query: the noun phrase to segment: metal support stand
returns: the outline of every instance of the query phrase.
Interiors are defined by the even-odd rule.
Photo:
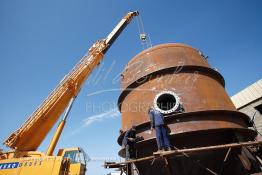
[[[228,159],[228,157],[230,153],[232,148],[230,147],[227,152],[224,159],[221,167],[220,170],[219,174],[221,174],[223,170],[225,164]]]

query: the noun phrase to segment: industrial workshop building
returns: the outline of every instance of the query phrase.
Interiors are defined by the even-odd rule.
[[[234,104],[239,111],[244,113],[248,115],[254,122],[257,129],[259,133],[262,133],[262,79],[259,80],[253,84],[242,90],[233,96],[231,98]]]

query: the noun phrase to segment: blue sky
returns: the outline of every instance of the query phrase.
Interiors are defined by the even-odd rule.
[[[231,96],[262,77],[262,0],[256,0],[197,0],[181,0],[153,1],[145,0],[141,1],[135,0],[118,1],[100,0],[50,0],[42,1],[34,0],[14,1],[2,0],[0,4],[0,74],[1,78],[0,95],[0,117],[2,126],[0,131],[0,140],[2,141],[13,131],[20,126],[33,111],[95,41],[106,36],[123,16],[130,10],[140,10],[146,32],[150,34],[153,45],[172,42],[184,43],[199,49],[209,56],[209,63],[223,75],[226,81],[226,89]],[[119,149],[116,140],[121,121],[119,115],[114,109],[119,93],[119,74],[129,60],[142,50],[140,43],[136,21],[134,21],[122,34],[108,52],[99,68],[95,70],[79,95],[74,105],[60,141],[58,147],[71,147],[82,146],[90,156],[100,159],[107,158],[115,158]],[[89,175],[95,175],[106,174],[102,167],[102,161],[92,161],[89,165]],[[38,150],[45,151],[50,138],[50,134]],[[116,89],[109,92],[102,92],[109,89]],[[96,107],[90,110],[90,104]],[[109,74],[106,72],[113,67]],[[103,111],[99,109],[104,105]]]

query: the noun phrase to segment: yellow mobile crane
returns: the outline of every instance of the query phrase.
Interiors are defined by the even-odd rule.
[[[6,152],[0,152],[0,175],[84,175],[86,170],[85,152],[80,148],[72,148],[60,149],[55,157],[53,153],[60,136],[73,103],[83,84],[93,70],[99,63],[102,60],[103,56],[120,34],[130,22],[134,16],[138,16],[138,11],[130,12],[123,18],[106,38],[98,41],[90,48],[88,52],[64,78],[58,85],[26,121],[21,127],[14,132],[5,140],[4,144],[13,150]],[[39,146],[58,119],[64,111],[64,115],[63,118],[59,124],[47,150],[45,153],[36,151]]]

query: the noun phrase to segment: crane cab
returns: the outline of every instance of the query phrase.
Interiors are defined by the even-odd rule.
[[[62,157],[70,159],[70,166],[69,170],[71,175],[85,175],[85,173],[87,169],[87,161],[89,161],[89,158],[82,148],[67,148],[63,149],[60,149],[57,156],[62,156]]]

